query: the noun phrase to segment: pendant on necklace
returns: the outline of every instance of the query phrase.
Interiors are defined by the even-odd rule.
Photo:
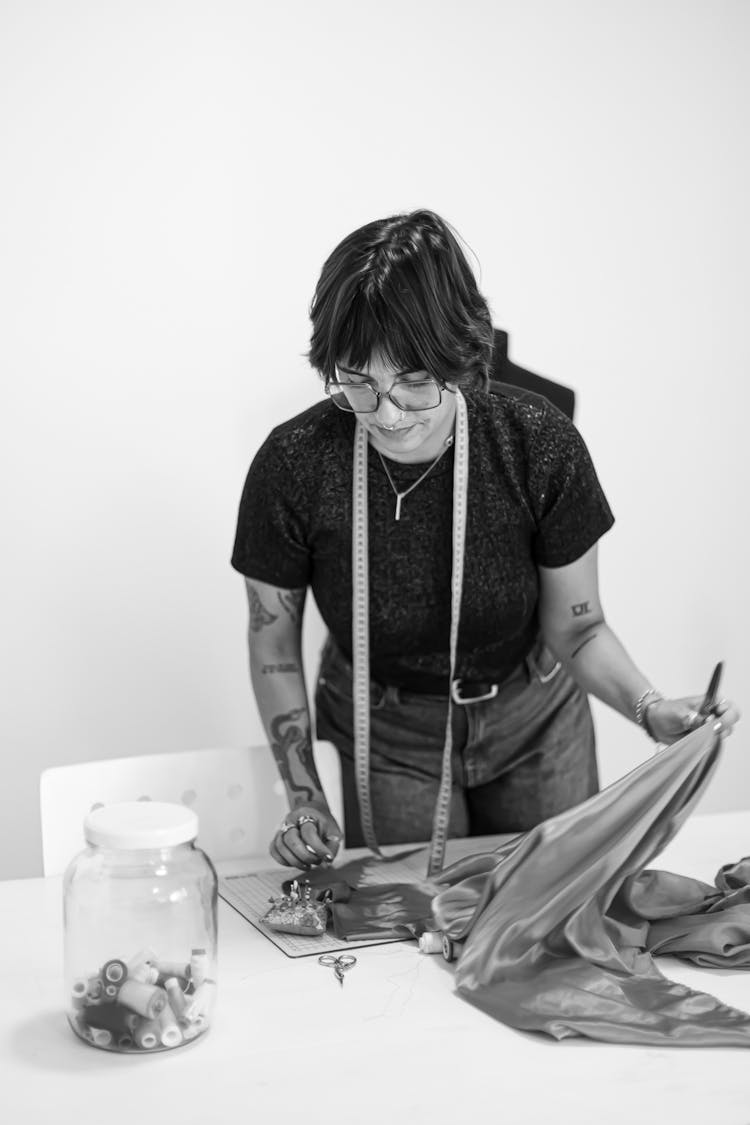
[[[401,502],[404,494],[397,493],[396,497],[395,520],[399,522],[400,518]]]

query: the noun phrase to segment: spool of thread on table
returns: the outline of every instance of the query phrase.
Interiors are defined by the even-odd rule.
[[[418,938],[418,947],[420,952],[427,954],[441,954],[443,947],[443,936],[441,931],[426,931]]]
[[[442,944],[442,952],[444,959],[448,962],[456,960],[460,955],[463,948],[463,942],[452,941],[447,935],[443,935]]]

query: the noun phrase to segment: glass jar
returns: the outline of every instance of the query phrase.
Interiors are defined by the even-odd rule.
[[[72,860],[64,875],[64,966],[67,1018],[76,1035],[99,1048],[122,1052],[141,1053],[175,1048],[199,1038],[209,1029],[216,995],[217,925],[217,876],[210,859],[194,845],[199,826],[195,812],[181,805],[150,801],[122,803],[98,808],[87,815],[83,824],[87,848]]]

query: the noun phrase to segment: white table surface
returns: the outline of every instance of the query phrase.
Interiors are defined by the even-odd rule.
[[[213,1027],[206,1037],[186,1047],[145,1057],[119,1055],[90,1047],[73,1035],[63,1014],[61,879],[35,879],[0,882],[0,1036],[0,1121],[117,1125],[214,1123],[364,1125],[500,1122],[509,1125],[572,1123],[647,1125],[652,1122],[750,1125],[750,1049],[613,1046],[580,1039],[560,1042],[511,1030],[453,995],[453,970],[439,956],[420,955],[412,942],[357,949],[358,963],[341,988],[315,958],[289,959],[223,901],[219,906],[219,992]],[[694,817],[653,865],[712,881],[717,869],[750,853],[750,812]],[[657,960],[664,974],[750,1012],[750,972],[693,968],[669,957]],[[220,865],[225,875],[254,867],[236,863]],[[265,858],[254,869],[270,867]]]

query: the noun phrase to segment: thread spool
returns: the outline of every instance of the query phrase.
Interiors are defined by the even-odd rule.
[[[164,982],[164,987],[166,991],[171,1009],[177,1019],[183,1019],[187,1003],[178,979],[174,977],[169,977]]]
[[[183,1016],[184,1019],[191,1022],[199,1016],[207,1017],[210,1006],[211,1006],[216,988],[215,982],[207,979],[202,982],[188,1001]]]
[[[86,1006],[82,1011],[82,1017],[89,1026],[119,1033],[129,1030],[128,1017],[134,1015],[118,1004],[103,1004]]]
[[[108,1047],[111,1045],[113,1037],[112,1032],[107,1029],[101,1028],[92,1028],[91,1032],[93,1044],[99,1047]]]
[[[73,1008],[80,1009],[85,1006],[88,992],[88,982],[83,979],[74,980],[71,990],[71,1001]]]
[[[426,931],[418,938],[418,947],[420,952],[427,954],[438,954],[442,952],[443,946],[443,936],[441,931]]]
[[[85,1021],[80,1014],[77,1014],[72,1022],[72,1025],[77,1034],[83,1039],[93,1044],[93,1034],[92,1030]]]
[[[150,948],[143,948],[127,962],[128,975],[131,975],[134,969],[143,964],[155,964],[157,960],[157,954]]]
[[[207,1029],[207,1021],[203,1015],[198,1014],[195,1019],[182,1025],[182,1032],[183,1036],[186,1041],[191,1040],[199,1035]]]
[[[103,984],[99,976],[93,976],[88,979],[87,994],[87,998],[89,1002],[96,1002],[102,1000],[103,990]]]
[[[102,978],[107,982],[114,985],[118,985],[125,980],[128,974],[128,968],[124,961],[117,959],[113,959],[106,962],[102,968],[101,973]]]
[[[207,977],[209,966],[209,959],[206,950],[202,948],[196,948],[191,950],[190,971],[190,978],[196,988],[197,989]]]
[[[143,962],[128,973],[128,979],[149,984],[157,984],[159,977],[159,973],[155,965]]]
[[[169,1006],[167,1006],[160,1014],[156,1022],[159,1024],[159,1036],[161,1044],[165,1047],[169,1048],[173,1048],[179,1045],[183,1039],[183,1035]]]
[[[155,985],[158,975],[158,971],[155,966],[157,958],[153,950],[146,948],[141,950],[127,962],[127,978]]]
[[[185,962],[179,962],[159,960],[154,964],[160,978],[159,983],[161,984],[168,978],[177,978],[187,982],[191,974],[191,969],[189,964]]]
[[[155,1048],[160,1042],[160,1026],[156,1020],[144,1020],[138,1025],[133,1034],[133,1039],[137,1047],[147,1050]]]
[[[119,1003],[124,1005],[132,1011],[150,1020],[155,1018],[163,1010],[167,1003],[167,996],[163,989],[151,984],[128,979],[124,981],[119,991],[118,998]]]
[[[442,954],[445,960],[449,962],[456,960],[460,956],[463,946],[463,942],[452,941],[447,935],[443,935],[442,944]]]

